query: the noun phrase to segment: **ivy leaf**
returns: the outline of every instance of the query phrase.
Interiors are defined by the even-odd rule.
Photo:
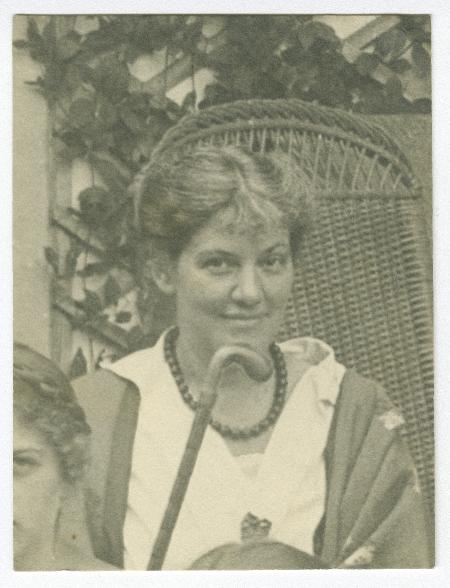
[[[89,127],[93,125],[95,121],[95,105],[94,101],[84,98],[80,98],[72,102],[69,110],[69,114],[71,122],[75,125],[82,128],[85,127]]]
[[[112,101],[115,102],[126,96],[130,78],[130,74],[126,64],[118,60],[117,56],[106,56],[94,70],[92,82],[96,90],[106,96]]]
[[[186,54],[190,54],[195,53],[202,34],[202,30],[203,22],[200,18],[191,24],[186,25],[184,28],[180,43],[180,47],[182,51]]]
[[[97,106],[96,117],[98,121],[103,128],[108,129],[112,128],[116,122],[118,117],[116,106],[109,101],[106,96],[98,96]]]
[[[236,46],[226,44],[218,47],[212,51],[208,58],[208,66],[214,68],[235,67],[242,63],[242,56],[240,52]]]
[[[121,289],[117,281],[113,276],[109,275],[103,287],[103,291],[105,306],[116,305],[122,294]]]
[[[61,154],[69,159],[73,159],[78,157],[82,157],[86,154],[87,150],[87,146],[85,142],[85,137],[81,131],[67,130],[69,131],[55,132],[54,135],[58,138],[64,143],[66,147]]]
[[[123,103],[128,109],[139,114],[144,115],[148,114],[149,104],[149,95],[142,93],[131,93]]]
[[[108,153],[101,152],[91,153],[90,160],[100,174],[103,180],[113,194],[121,195],[124,193],[132,178],[132,173],[126,166]]]
[[[110,268],[110,264],[107,262],[94,262],[85,265],[83,269],[78,271],[77,274],[81,277],[92,277],[92,276],[106,273]]]
[[[69,278],[73,277],[75,274],[78,258],[81,253],[83,248],[80,242],[72,239],[71,245],[65,256],[64,273],[64,277]]]
[[[83,62],[83,63],[78,64],[78,68],[81,79],[85,84],[92,86],[91,90],[92,89],[94,89],[93,87],[95,79],[95,72],[94,68],[87,64]]]
[[[128,342],[130,350],[134,351],[139,349],[145,346],[145,333],[140,325],[136,325],[131,328],[127,335]]]
[[[424,114],[430,114],[431,112],[431,100],[426,98],[420,98],[422,99],[418,99],[413,102],[412,107],[413,112]]]
[[[390,60],[397,58],[406,45],[408,38],[406,34],[401,28],[394,27],[383,33],[376,39],[375,46],[376,51],[384,61],[388,56]]]
[[[145,121],[140,117],[136,113],[125,106],[122,106],[119,111],[119,115],[121,119],[127,127],[130,130],[134,133],[141,133],[145,128]]]
[[[98,227],[103,224],[110,215],[114,209],[116,204],[115,200],[108,191],[101,187],[94,186],[89,188],[84,189],[78,196],[80,208],[80,216],[85,223],[92,227]]]
[[[195,110],[196,100],[196,93],[193,89],[192,91],[188,92],[184,98],[182,104],[182,109],[186,111],[191,112]]]
[[[429,53],[419,43],[414,43],[412,49],[412,54],[411,54],[414,65],[415,70],[419,78],[424,78],[429,74],[431,66],[431,59]]]
[[[30,47],[30,53],[31,57],[37,61],[44,61],[46,56],[45,51],[44,41],[40,34],[39,29],[35,20],[30,16],[28,18],[27,35]]]
[[[306,22],[301,26],[299,27],[298,36],[301,46],[305,49],[310,49],[317,39],[320,39],[330,46],[336,48],[341,45],[341,41],[337,36],[332,28],[324,23],[310,20]]]
[[[85,49],[95,55],[108,50],[114,50],[120,45],[124,38],[124,33],[122,25],[122,20],[120,17],[109,22],[102,18],[98,18],[99,28],[88,33],[84,41]]]
[[[71,59],[78,54],[81,48],[80,43],[81,36],[75,31],[71,31],[63,36],[59,38],[56,44],[56,54],[58,58],[63,61],[67,61]]]
[[[79,347],[70,365],[69,370],[68,376],[70,380],[75,379],[87,373],[87,362],[83,352]]]
[[[396,76],[392,76],[392,77],[388,79],[385,85],[385,93],[392,99],[397,99],[402,97],[402,84],[400,79]]]
[[[132,318],[132,314],[130,312],[126,311],[120,311],[122,312],[118,312],[115,316],[115,322],[119,324],[123,324],[128,323],[130,322]]]
[[[42,81],[42,91],[44,95],[49,101],[53,101],[57,99],[60,93],[64,88],[63,82],[65,73],[65,68],[59,61],[52,61],[47,64],[46,69],[45,76]]]
[[[198,104],[198,108],[201,109],[215,104],[219,104],[231,101],[231,93],[229,89],[220,83],[213,83],[209,84],[205,87],[203,100]]]
[[[47,60],[52,61],[55,55],[57,35],[56,32],[56,20],[54,16],[50,16],[48,21],[44,27],[42,33],[42,37],[44,44],[46,52]]]
[[[44,252],[46,260],[48,263],[52,268],[56,275],[59,275],[59,256],[57,252],[51,247],[45,247]]]
[[[77,304],[85,311],[88,317],[92,317],[99,313],[102,308],[102,304],[99,296],[94,292],[85,288],[84,290],[85,298]]]
[[[147,141],[152,142],[154,146],[161,138],[167,129],[171,127],[172,123],[170,119],[164,111],[160,111],[150,116],[147,122],[147,127],[145,131],[145,137]]]
[[[380,58],[374,53],[361,53],[357,58],[354,63],[355,66],[359,74],[364,76],[369,75],[376,69],[380,62]]]
[[[99,353],[95,361],[95,369],[98,369],[100,366],[101,368],[101,364],[108,356],[107,351],[104,347]]]
[[[393,61],[389,62],[389,67],[394,73],[401,74],[410,69],[411,68],[411,64],[407,59],[403,58],[400,58]]]

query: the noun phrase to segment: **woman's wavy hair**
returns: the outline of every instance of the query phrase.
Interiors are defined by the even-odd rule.
[[[280,154],[273,156],[254,153],[245,147],[227,146],[200,146],[178,156],[172,161],[151,162],[141,173],[134,185],[136,223],[142,236],[150,241],[158,250],[163,251],[176,259],[196,232],[218,211],[230,207],[234,208],[236,223],[247,229],[263,224],[269,226],[273,221],[280,220],[289,231],[292,253],[296,254],[311,217],[312,181],[306,174]]]
[[[29,347],[20,343],[14,343],[13,378],[14,415],[26,426],[43,434],[49,443],[55,450],[59,460],[63,480],[74,482],[83,476],[89,457],[90,428],[86,421],[84,412],[78,403],[74,392],[67,378],[55,364],[47,358]]]

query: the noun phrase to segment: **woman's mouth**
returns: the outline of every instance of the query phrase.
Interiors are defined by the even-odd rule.
[[[237,326],[241,325],[248,327],[258,324],[263,319],[268,315],[264,313],[260,313],[258,314],[228,314],[223,316],[226,320]]]

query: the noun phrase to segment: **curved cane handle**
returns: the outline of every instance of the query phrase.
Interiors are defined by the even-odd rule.
[[[237,363],[241,365],[249,377],[259,382],[263,382],[268,380],[272,374],[273,368],[270,359],[261,355],[248,347],[235,345],[236,346],[225,346],[218,349],[215,353],[210,362],[200,394],[199,403],[213,406],[217,395],[217,389],[222,372],[226,368],[233,363]]]

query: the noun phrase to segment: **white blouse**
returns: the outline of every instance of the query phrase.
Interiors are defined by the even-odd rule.
[[[313,534],[324,512],[326,489],[324,451],[335,404],[345,368],[335,360],[333,350],[323,342],[310,338],[298,338],[280,344],[283,354],[296,354],[311,364],[294,388],[276,424],[264,453],[233,457],[221,436],[212,428],[208,427],[166,557],[163,570],[185,570],[201,555],[219,545],[240,541],[241,522],[249,512],[272,523],[270,537],[313,554]],[[136,352],[110,365],[104,367],[135,383],[140,392],[141,400],[134,446],[128,496],[128,505],[124,527],[125,569],[145,570],[157,535],[192,423],[193,414],[183,401],[163,356],[163,337],[154,347]]]

